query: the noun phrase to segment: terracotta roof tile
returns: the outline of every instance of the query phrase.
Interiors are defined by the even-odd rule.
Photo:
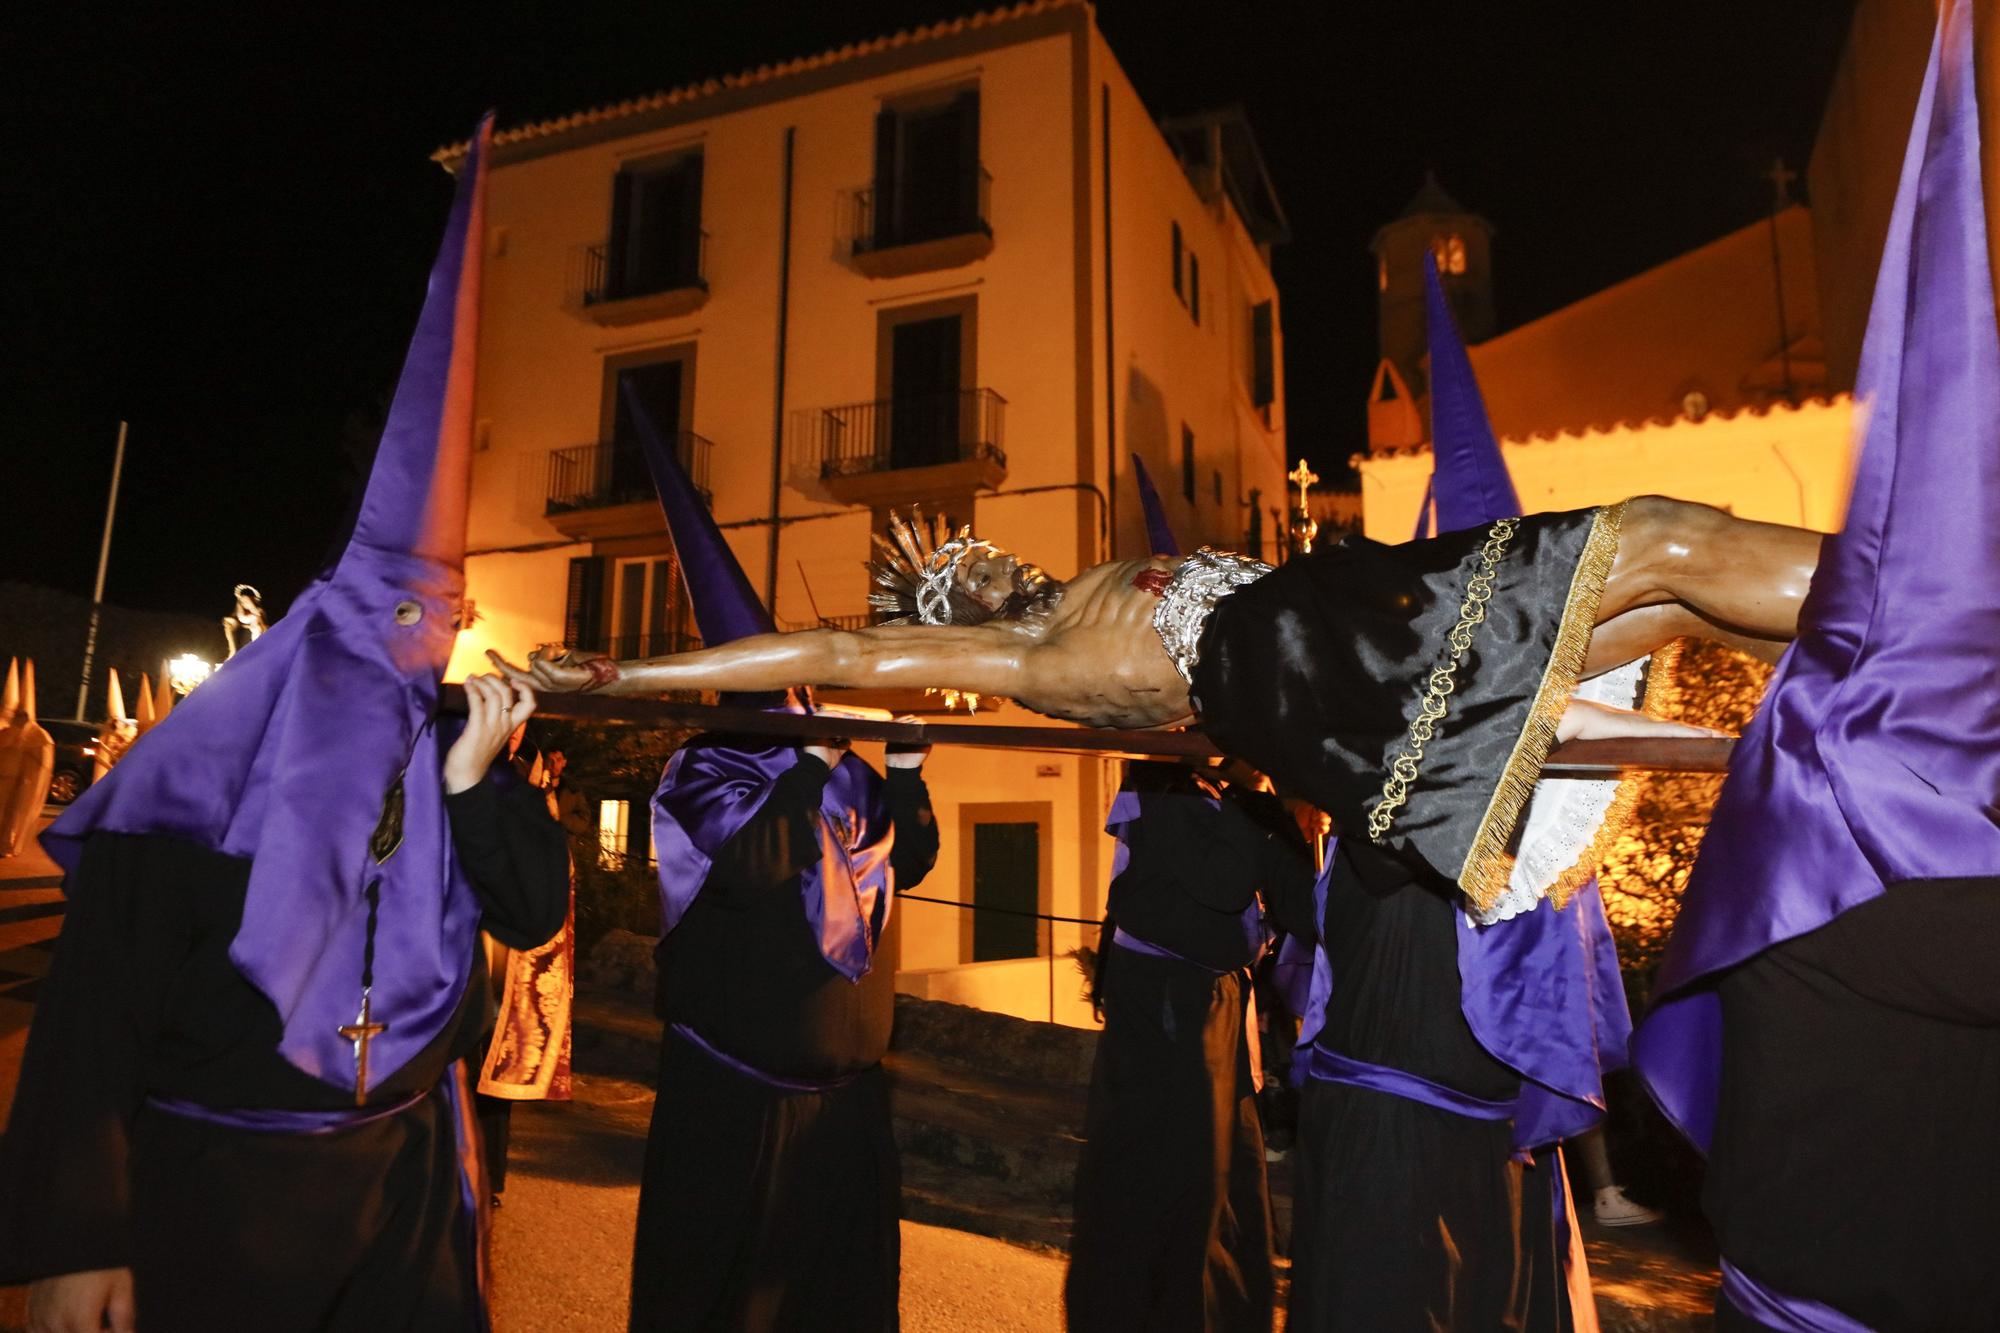
[[[497,147],[555,136],[587,126],[627,118],[714,95],[725,90],[758,85],[887,50],[1086,3],[1082,0],[1024,0],[1016,4],[905,30],[871,40],[847,43],[839,48],[662,91],[494,132],[493,143]],[[461,141],[439,147],[431,157],[449,168],[464,156],[469,141]]]

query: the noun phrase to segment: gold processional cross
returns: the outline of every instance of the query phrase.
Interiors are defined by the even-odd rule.
[[[1310,487],[1321,480],[1302,457],[1295,468],[1287,474],[1287,479],[1298,487],[1297,503],[1291,518],[1290,533],[1293,546],[1299,554],[1311,553],[1318,530],[1318,524],[1311,514],[1310,501]]]

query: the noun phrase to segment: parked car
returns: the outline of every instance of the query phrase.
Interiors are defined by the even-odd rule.
[[[55,744],[55,757],[48,798],[52,804],[67,805],[91,784],[99,732],[98,724],[62,719],[42,718],[37,721],[49,733]]]

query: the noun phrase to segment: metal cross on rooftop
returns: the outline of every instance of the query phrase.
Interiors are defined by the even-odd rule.
[[[1295,468],[1287,474],[1287,479],[1298,486],[1298,504],[1302,510],[1309,508],[1309,488],[1321,480],[1319,476],[1310,469],[1306,461],[1302,457]]]
[[[1789,168],[1782,157],[1775,157],[1770,167],[1762,174],[1774,184],[1774,209],[1781,210],[1791,205],[1790,184],[1799,179],[1798,173]]]

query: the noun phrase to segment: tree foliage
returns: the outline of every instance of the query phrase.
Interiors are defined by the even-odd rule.
[[[1636,778],[1638,797],[1631,820],[1601,869],[1600,886],[1628,979],[1643,996],[1677,918],[1681,895],[1722,784],[1722,774],[1647,773]],[[1688,640],[1661,696],[1655,695],[1653,707],[1666,716],[1740,733],[1753,716],[1772,672],[1770,666],[1710,641]]]

